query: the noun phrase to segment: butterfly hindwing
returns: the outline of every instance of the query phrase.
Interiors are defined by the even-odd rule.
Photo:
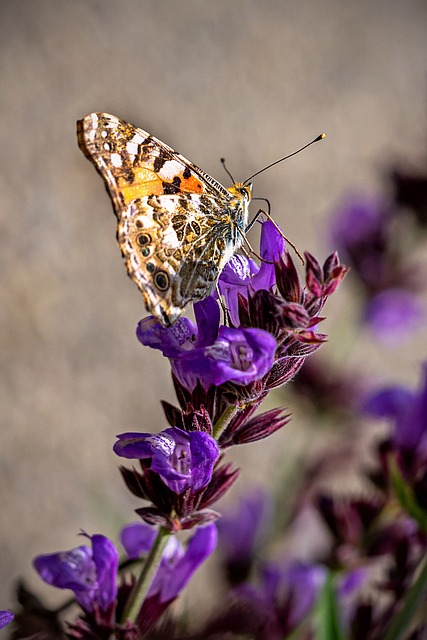
[[[172,324],[188,302],[204,298],[211,293],[221,270],[231,254],[233,228],[221,222],[222,210],[213,196],[195,194],[148,196],[134,201],[123,212],[118,224],[118,241],[124,256],[128,273],[141,290],[148,310],[166,324]]]

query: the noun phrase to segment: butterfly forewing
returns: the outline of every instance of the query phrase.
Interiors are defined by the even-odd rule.
[[[148,310],[167,326],[177,319],[188,302],[205,298],[212,292],[220,272],[226,261],[241,243],[241,236],[247,221],[247,200],[235,196],[212,178],[166,145],[146,132],[110,114],[89,114],[78,123],[78,138],[80,147],[102,176],[112,199],[118,222],[117,238],[126,263],[128,273],[141,290]]]

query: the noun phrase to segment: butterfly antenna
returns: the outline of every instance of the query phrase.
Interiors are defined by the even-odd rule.
[[[220,161],[224,168],[224,169],[230,178],[233,184],[235,184],[235,181],[232,175],[228,169],[227,168],[225,163],[225,159],[223,158],[221,158]]]
[[[291,154],[287,155],[272,163],[268,165],[259,171],[255,173],[245,180],[243,184],[245,185],[256,176],[277,164],[299,153],[308,147],[317,142],[325,138],[327,134],[322,133],[310,142]]]

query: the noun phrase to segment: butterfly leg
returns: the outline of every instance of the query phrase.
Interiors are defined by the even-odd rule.
[[[250,221],[245,230],[245,233],[248,233],[260,216],[260,215],[264,213],[269,217],[270,215],[271,210],[271,206],[269,200],[265,198],[253,198],[253,200],[261,200],[266,202],[267,203],[268,211],[268,215],[263,209],[259,209],[252,220]]]
[[[302,265],[304,265],[305,261],[303,257],[297,248],[295,244],[291,241],[289,239],[283,232],[272,217],[269,212],[263,211],[265,210],[260,209],[246,228],[245,233],[251,228],[261,214],[265,215],[269,221],[273,224],[279,233],[283,238],[293,249],[301,261]]]
[[[224,319],[224,325],[229,327],[230,325],[231,327],[231,321],[229,309],[226,306],[222,297],[219,287],[218,283],[217,282],[216,287],[218,297],[218,301],[223,313]]]

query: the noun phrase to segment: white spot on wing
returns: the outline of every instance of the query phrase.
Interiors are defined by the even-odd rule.
[[[131,141],[133,143],[137,144],[137,145],[142,143],[143,141],[144,143],[145,138],[143,137],[138,133],[136,133],[133,137]]]
[[[136,155],[138,152],[138,145],[133,142],[128,142],[126,146],[127,152],[131,155]]]
[[[160,177],[165,180],[169,180],[172,181],[174,177],[178,174],[182,172],[182,165],[178,162],[174,160],[170,160],[165,163],[161,168],[159,172]]]
[[[113,165],[113,166],[118,167],[122,166],[122,162],[120,154],[114,153],[112,154],[111,155],[111,161]]]

